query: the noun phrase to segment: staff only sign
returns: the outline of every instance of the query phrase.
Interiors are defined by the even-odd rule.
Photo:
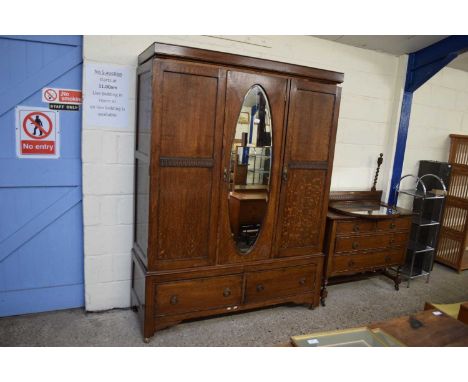
[[[48,109],[35,107],[23,106],[16,107],[16,139],[17,143],[16,148],[18,158],[27,158],[42,159],[51,158],[55,159],[60,157],[60,136],[59,113]]]

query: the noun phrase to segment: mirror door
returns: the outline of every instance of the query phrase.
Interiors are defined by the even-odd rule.
[[[254,245],[261,231],[269,202],[272,152],[272,132],[271,113],[267,95],[262,87],[256,84],[251,87],[246,94],[239,115],[231,147],[231,159],[227,170],[229,186],[228,203],[229,215],[232,237],[240,253],[244,254],[249,252]]]
[[[223,263],[241,262],[270,257],[276,208],[278,195],[286,95],[288,79],[278,76],[267,76],[229,70],[227,77],[226,108],[223,138],[223,182],[220,195],[220,231],[218,247],[218,262]]]

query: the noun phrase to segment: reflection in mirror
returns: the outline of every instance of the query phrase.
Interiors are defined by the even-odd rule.
[[[231,231],[237,247],[242,254],[248,252],[255,242],[259,234],[266,213],[269,196],[269,190],[271,166],[272,142],[272,132],[270,108],[266,94],[259,85],[253,85],[246,94],[237,122],[236,128],[231,150],[230,174],[229,212]]]

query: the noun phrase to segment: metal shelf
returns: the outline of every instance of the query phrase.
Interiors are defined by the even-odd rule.
[[[411,276],[410,269],[407,267],[405,267],[400,270],[401,275],[406,279],[408,279],[412,280],[419,277],[425,277],[423,276],[429,277],[430,275],[430,273],[423,270],[422,270],[420,274],[416,274]]]
[[[409,190],[398,190],[397,193],[413,196],[414,198],[425,199],[444,199],[446,195],[439,195],[429,192],[423,193],[425,192],[418,190],[413,189]]]
[[[420,177],[409,174],[401,177],[395,188],[395,205],[397,204],[398,196],[402,194],[413,197],[413,201],[418,199],[421,205],[416,216],[413,216],[412,222],[416,231],[413,241],[408,241],[406,264],[403,268],[407,270],[403,272],[407,279],[407,287],[409,288],[410,284],[410,280],[417,277],[426,276],[426,282],[429,282],[430,272],[422,270],[420,274],[412,276],[416,255],[420,254],[426,259],[430,259],[432,264],[435,253],[435,248],[429,245],[418,242],[422,228],[431,226],[435,227],[435,238],[439,232],[440,222],[442,215],[442,211],[443,203],[440,204],[438,220],[427,219],[422,216],[424,209],[424,202],[431,199],[433,200],[437,199],[443,201],[446,197],[446,188],[442,179],[436,175],[432,174],[426,174]],[[432,192],[428,191],[423,179],[428,177],[437,179],[443,192]],[[400,189],[400,185],[405,178],[415,178],[414,189]],[[409,259],[411,266],[407,263]]]
[[[413,219],[412,223],[414,224],[422,227],[427,226],[434,226],[439,225],[441,224],[437,221],[428,219],[418,216],[414,216]]]
[[[416,253],[420,253],[434,251],[434,248],[427,245],[412,241],[409,241],[408,244],[407,249],[411,251],[416,254]]]

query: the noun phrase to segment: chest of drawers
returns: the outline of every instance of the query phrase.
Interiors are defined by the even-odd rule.
[[[337,281],[340,276],[349,276],[367,272],[383,271],[383,273],[394,280],[395,289],[398,290],[401,281],[399,276],[399,268],[404,264],[407,245],[413,217],[409,214],[401,214],[391,218],[375,218],[371,219],[349,216],[329,210],[327,216],[326,230],[324,274],[323,281],[321,299],[323,306],[327,295],[327,286],[331,282]],[[387,271],[391,267],[395,267],[398,271],[394,274]]]

